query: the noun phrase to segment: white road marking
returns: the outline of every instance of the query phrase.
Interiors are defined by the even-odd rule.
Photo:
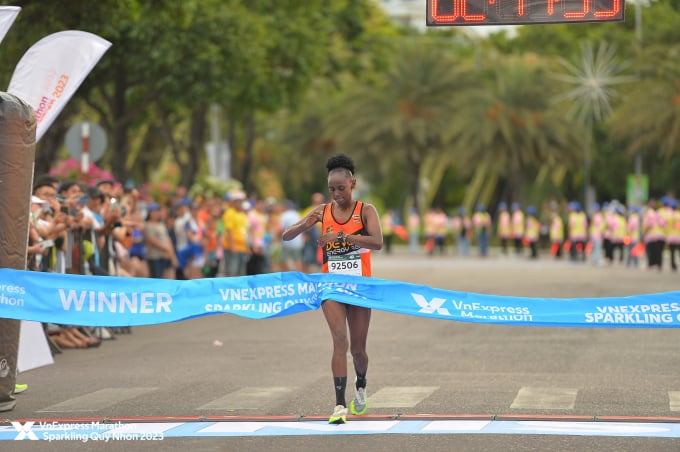
[[[511,406],[512,409],[535,409],[558,410],[569,410],[574,408],[575,401],[578,390],[571,388],[562,388],[552,387],[548,388],[536,387],[522,387],[519,391]]]
[[[422,432],[443,431],[452,432],[461,430],[466,431],[475,430],[480,431],[489,425],[493,421],[481,421],[459,420],[453,421],[435,421],[429,422],[426,426],[422,428]]]
[[[680,411],[680,391],[668,391],[670,406],[670,411]]]
[[[265,408],[281,402],[280,398],[287,396],[297,388],[283,387],[245,387],[205,404],[197,408],[199,410],[227,410],[250,409],[256,409]]]
[[[149,392],[157,390],[159,388],[106,388],[91,393],[69,399],[59,403],[49,406],[37,412],[91,412],[100,410],[106,408],[123,401],[134,398]]]
[[[440,388],[437,386],[414,386],[398,387],[384,387],[372,394],[369,391],[368,398],[368,403],[369,409],[376,408],[410,408],[414,407]]]

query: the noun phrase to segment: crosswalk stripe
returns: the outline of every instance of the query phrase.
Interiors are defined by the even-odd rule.
[[[384,387],[372,394],[368,394],[368,403],[370,408],[411,408],[430,396],[440,387],[438,386],[414,386],[398,387]]]
[[[284,397],[293,392],[297,388],[283,387],[245,387],[200,406],[198,410],[209,409],[222,410],[253,409],[266,408],[280,402],[279,398]]]
[[[578,390],[571,388],[560,388],[552,387],[548,388],[538,387],[522,387],[519,391],[511,406],[512,409],[557,409],[566,410],[574,408],[576,397]]]
[[[141,395],[159,389],[157,388],[139,388],[107,388],[69,399],[59,403],[47,407],[37,412],[84,412],[97,411],[108,407],[120,402],[137,397]]]
[[[670,406],[670,411],[680,411],[680,391],[668,391]]]

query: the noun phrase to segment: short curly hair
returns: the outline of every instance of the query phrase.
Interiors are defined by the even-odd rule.
[[[344,169],[350,172],[351,175],[353,175],[355,171],[355,167],[354,162],[350,157],[344,154],[340,154],[331,157],[327,160],[326,165],[329,175],[333,170],[340,169]]]

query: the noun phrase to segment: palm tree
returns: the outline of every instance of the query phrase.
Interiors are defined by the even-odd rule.
[[[625,96],[622,103],[614,112],[608,122],[612,136],[630,141],[627,151],[632,154],[647,148],[658,148],[660,156],[667,161],[678,154],[680,147],[680,45],[649,48],[643,53],[642,68],[643,78],[636,87]]]
[[[582,47],[579,61],[571,62],[562,58],[558,58],[559,64],[564,72],[552,74],[554,78],[564,83],[568,86],[567,90],[554,98],[554,102],[569,101],[570,105],[569,115],[576,118],[583,128],[584,138],[584,151],[583,155],[584,175],[584,186],[583,201],[586,208],[589,206],[590,172],[591,151],[594,122],[603,120],[612,112],[611,101],[617,94],[615,86],[633,81],[634,77],[623,74],[628,65],[617,60],[615,47],[602,42],[595,51],[593,44],[589,43]]]
[[[573,150],[579,146],[580,140],[570,125],[551,104],[552,86],[548,81],[546,63],[534,54],[523,56],[503,56],[487,63],[483,78],[486,82],[461,96],[460,101],[464,107],[451,121],[452,131],[465,152],[460,155],[463,165],[476,171],[473,180],[476,184],[478,193],[489,195],[500,178],[505,178],[509,186],[510,198],[515,201],[522,201],[524,197],[523,189],[529,172],[546,165],[551,169],[573,164],[574,158]],[[465,201],[472,204],[478,194],[474,193]]]
[[[423,40],[417,40],[405,43],[395,52],[394,65],[373,84],[365,83],[355,87],[330,118],[329,127],[340,149],[361,149],[364,153],[363,160],[377,163],[379,173],[386,176],[399,167],[408,166],[408,189],[415,205],[422,212],[426,206],[425,191],[441,181],[441,175],[431,176],[423,172],[430,171],[435,161],[438,173],[452,163],[445,157],[450,154],[451,140],[451,118],[456,110],[455,96],[471,81],[464,76],[466,65],[453,57],[449,47]]]

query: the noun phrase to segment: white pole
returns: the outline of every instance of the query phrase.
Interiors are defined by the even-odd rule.
[[[81,171],[84,175],[89,172],[89,149],[90,127],[90,123],[84,122],[81,127],[81,140],[82,145],[81,150]]]

